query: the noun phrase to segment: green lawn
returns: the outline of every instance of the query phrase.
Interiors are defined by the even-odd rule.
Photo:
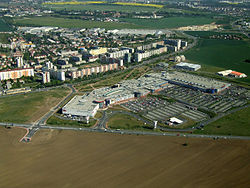
[[[56,89],[45,92],[39,92],[23,94],[14,96],[10,96],[2,98],[0,98],[0,122],[9,122],[22,123],[33,122],[40,118],[43,115],[59,102],[62,98],[66,96],[69,91],[68,89],[62,88],[58,88],[60,89]]]
[[[151,128],[147,126],[145,126],[143,122],[136,119],[128,115],[124,114],[116,114],[109,119],[108,123],[108,127],[112,129],[127,129],[146,130],[150,130]]]
[[[186,17],[173,17],[158,19],[139,19],[129,18],[119,19],[122,21],[135,24],[137,25],[144,26],[146,25],[148,27],[157,29],[170,28],[175,28],[184,26],[195,25],[202,25],[212,23],[214,20],[210,18],[206,17],[192,17],[188,16]]]
[[[11,31],[11,29],[6,23],[3,19],[0,18],[0,32],[7,32]]]
[[[14,24],[24,26],[51,26],[69,28],[93,28],[98,27],[108,29],[113,29],[132,28],[134,29],[139,28],[145,28],[142,26],[138,26],[133,24],[127,23],[106,22],[94,21],[89,21],[77,19],[69,19],[50,17],[35,17],[31,18],[26,18],[18,19],[14,20]]]
[[[248,75],[248,78],[239,80],[250,83],[250,64],[243,61],[250,58],[250,41],[246,41],[244,40],[240,41],[232,40],[210,39],[200,39],[198,45],[190,50],[184,53],[188,61],[200,64],[205,66],[209,66],[221,68],[226,69],[231,69],[237,71],[242,72]]]
[[[91,120],[89,124],[88,124],[81,122],[70,120],[64,120],[59,118],[55,116],[51,116],[47,121],[46,123],[49,125],[57,126],[68,127],[89,127],[93,126],[96,122],[96,120]]]
[[[232,114],[226,116],[204,127],[204,130],[197,130],[193,133],[202,134],[208,134],[227,135],[231,135],[246,136],[250,136],[250,122],[249,117],[250,111],[250,107],[248,107]]]

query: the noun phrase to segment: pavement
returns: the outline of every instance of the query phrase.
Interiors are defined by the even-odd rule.
[[[143,131],[123,130],[119,130],[103,129],[83,128],[66,127],[52,126],[48,126],[42,125],[38,127],[33,127],[35,128],[44,129],[63,130],[82,131],[89,132],[108,133],[118,134],[135,135],[143,135],[162,136],[174,136],[181,137],[198,138],[202,138],[221,139],[235,139],[246,140],[250,140],[250,137],[248,136],[234,136],[214,135],[206,135],[196,134],[176,133],[166,133],[154,131]],[[31,125],[27,124],[10,124],[11,126],[16,127],[27,127]],[[6,126],[6,123],[0,123],[0,126]],[[27,137],[28,139],[28,134]]]

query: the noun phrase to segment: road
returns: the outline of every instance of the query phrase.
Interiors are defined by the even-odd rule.
[[[39,129],[46,129],[63,130],[82,131],[89,132],[108,133],[118,134],[135,135],[143,135],[162,136],[176,136],[181,137],[198,138],[202,138],[221,139],[235,139],[246,140],[250,140],[250,137],[248,136],[234,136],[214,135],[206,135],[196,134],[176,133],[167,133],[152,131],[143,131],[123,130],[119,130],[103,129],[83,128],[66,127],[62,127],[50,126],[40,125],[39,127],[35,126],[34,129],[38,128]],[[26,128],[30,126],[30,124],[8,124],[14,127],[21,127]],[[6,123],[0,123],[0,126],[6,126]]]
[[[41,118],[33,124],[32,125],[28,127],[28,134],[23,137],[22,141],[30,141],[33,135],[40,129],[41,125],[45,125],[48,118],[50,117],[62,107],[68,99],[69,99],[74,95],[76,91],[74,87],[72,85],[68,84],[69,85],[65,85],[71,89],[71,93],[66,97],[58,104],[54,107]]]

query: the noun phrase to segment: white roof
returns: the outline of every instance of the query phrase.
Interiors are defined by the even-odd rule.
[[[225,75],[227,75],[231,73],[233,71],[231,70],[226,70],[218,72],[218,74]]]
[[[181,63],[176,64],[176,66],[187,67],[195,68],[199,68],[202,67],[198,64],[194,64],[183,62],[179,62]]]
[[[171,119],[170,117],[170,122],[174,123],[178,123],[179,124],[183,123],[183,121],[177,118],[173,117]]]

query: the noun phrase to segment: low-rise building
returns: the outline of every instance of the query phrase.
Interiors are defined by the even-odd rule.
[[[183,62],[179,63],[174,66],[174,68],[179,69],[187,70],[192,71],[196,71],[200,69],[201,67],[202,66],[198,64],[194,64]]]
[[[62,113],[69,116],[74,118],[75,117],[86,122],[87,123],[89,123],[89,119],[90,117],[94,117],[97,112],[97,111],[99,108],[99,104],[95,103],[94,104],[94,100],[86,96],[74,96],[62,109]]]

